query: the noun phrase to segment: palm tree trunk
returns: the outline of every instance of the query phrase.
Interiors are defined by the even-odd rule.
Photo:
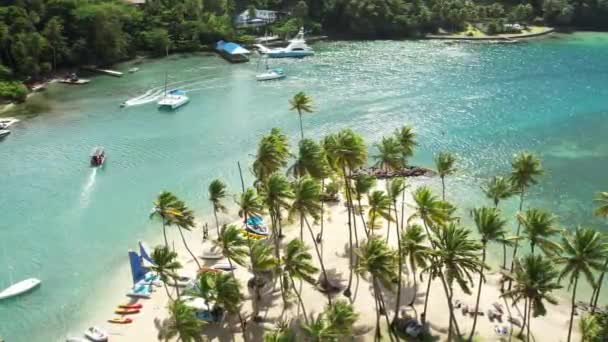
[[[534,255],[535,253],[535,245],[532,241],[530,244],[531,250],[531,254]]]
[[[571,336],[575,311],[576,306],[575,303],[577,287],[578,279],[578,275],[575,279],[574,284],[572,297],[571,304],[571,310],[569,326],[568,335],[567,341],[570,342],[571,340]]]
[[[447,293],[448,302],[448,306],[450,311],[449,316],[449,321],[448,336],[447,341],[452,341],[452,340],[453,328],[452,330],[454,318],[454,313],[453,308],[451,304],[452,302],[452,296],[453,292],[451,287],[450,285],[450,290],[448,294]]]
[[[376,295],[376,289],[374,285],[373,287],[373,291],[375,307],[376,315],[376,324],[375,341],[380,341],[382,337],[382,335],[380,329],[380,314],[378,304],[378,299]],[[375,284],[375,280],[373,283]]]
[[[246,327],[245,322],[240,311],[241,310],[237,310],[237,314],[241,328],[243,336],[243,340],[246,342],[248,341],[248,339],[246,331]],[[233,276],[234,280],[238,282],[234,272],[234,269],[231,258],[227,258],[230,267],[232,278]]]
[[[409,304],[409,306],[413,306],[417,295],[418,288],[416,271],[416,267],[413,261],[410,262],[413,275],[414,284],[413,289],[413,295],[411,300]],[[425,302],[425,306],[426,308],[426,304]]]
[[[303,215],[300,215],[300,241],[303,241],[303,226],[304,224],[303,219]]]
[[[405,200],[405,187],[403,191],[402,190],[402,194],[401,213],[401,230],[403,230],[404,226],[404,218]],[[405,177],[401,177],[405,185]]]
[[[277,213],[276,208],[273,209],[271,208],[270,212],[273,237],[275,257],[277,261],[280,261],[280,244],[279,239],[280,233],[277,232]],[[285,293],[285,289],[283,281],[283,276],[282,278],[280,270],[280,266],[278,263],[277,266],[276,273],[279,274],[279,282],[283,303],[285,309],[287,306],[287,297]],[[256,282],[256,284],[256,290],[258,287]],[[274,284],[276,287],[276,280]]]
[[[324,284],[322,284],[322,288],[323,287],[327,286],[327,294],[328,302],[331,306],[331,293],[330,295],[331,286],[329,283],[327,274],[321,254],[319,248],[318,243],[317,243],[312,230],[305,216],[304,215],[304,219],[308,229],[315,248],[315,249],[321,268],[324,279]]]
[[[168,242],[166,231],[166,222],[164,218],[162,220],[162,226],[164,239],[165,245],[169,249]]]
[[[386,239],[386,243],[388,244],[390,233],[390,226],[391,221],[389,220],[387,220],[387,228]],[[389,203],[388,210],[389,215],[391,212],[391,206],[393,206]]]
[[[401,249],[401,240],[399,228],[398,214],[397,209],[396,200],[394,201],[395,215],[395,220],[396,220],[395,224],[396,228],[398,249],[397,248],[398,254],[398,284],[396,300],[395,308],[395,312],[393,320],[394,324],[399,316],[399,312],[401,301],[400,302],[401,296],[402,279],[403,267],[403,263]]]
[[[216,226],[217,238],[219,238],[220,234],[219,221],[217,215],[217,211],[214,207],[214,215]]]
[[[511,274],[513,272],[515,259],[516,258],[519,244],[519,239],[521,224],[518,219],[517,231],[516,234],[515,246],[513,252],[510,269]],[[519,213],[520,212],[521,212],[523,208],[524,198],[524,188],[522,187],[520,195]],[[512,284],[512,278],[509,282],[508,290],[511,290]]]
[[[427,287],[426,291],[425,296],[424,308],[421,316],[422,316],[421,322],[423,326],[425,324],[427,315],[426,316],[427,311],[428,301],[430,290],[432,278],[431,274],[428,275]],[[414,302],[415,298],[415,296],[412,300],[412,304]]]
[[[359,212],[361,221],[363,222],[364,231],[366,235],[366,237],[369,237],[369,232],[364,216],[361,202],[360,197],[360,195],[359,194],[358,205],[360,210]]]
[[[167,285],[166,282],[163,281],[163,284],[166,291],[167,295],[172,302],[173,300],[173,299],[170,293]]]
[[[592,299],[592,303],[589,303],[592,305],[592,309],[591,314],[595,313],[595,312],[599,298],[600,292],[602,287],[603,281],[606,271],[608,268],[608,258],[606,258],[603,269],[600,276],[594,293],[595,295],[595,299]]]
[[[486,245],[484,242],[482,253],[482,266],[480,267],[479,278],[478,290],[476,302],[474,319],[472,329],[468,341],[472,341],[474,335],[478,317],[477,313],[479,309],[479,305],[480,299],[483,280],[483,269],[484,271],[483,265],[485,265],[486,255]]]
[[[527,327],[528,309],[528,299],[526,296],[524,303],[524,309],[523,324],[521,328],[521,330],[518,336],[521,337],[522,337],[525,331],[526,325]]]
[[[300,110],[301,109],[298,109],[299,119],[300,126],[301,132],[301,138],[303,141],[304,137],[303,130],[302,118],[302,114]]]
[[[528,317],[527,332],[526,341],[530,342],[530,330],[532,313],[531,312],[532,301],[530,300],[528,304]]]
[[[442,190],[442,200],[445,201],[445,177],[443,176],[441,176]]]
[[[350,252],[349,261],[349,280],[348,285],[343,294],[350,299],[351,294],[351,290],[353,274],[353,267],[354,257],[352,233],[351,213],[352,201],[350,195],[350,187],[348,179],[346,174],[346,170],[344,166],[342,168],[347,200],[348,221],[349,237],[349,254]]]
[[[201,269],[201,266],[199,262],[194,254],[190,249],[189,246],[188,246],[182,231],[181,227],[177,226],[179,232],[184,246],[188,252],[194,260],[197,265],[199,270]]]
[[[305,319],[306,324],[308,324],[308,317],[305,308],[304,303],[299,292],[296,287],[295,283],[291,274],[289,274],[289,277],[292,284],[292,287],[294,291],[295,292],[299,302],[302,309],[303,314]]]
[[[320,232],[317,239],[317,242],[321,243],[324,231],[324,201],[321,201],[321,209],[320,220],[321,218],[320,227]],[[321,192],[324,193],[325,189],[325,179],[324,177],[321,181]]]

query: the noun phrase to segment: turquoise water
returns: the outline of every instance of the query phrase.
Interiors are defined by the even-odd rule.
[[[413,162],[428,165],[437,150],[451,150],[459,156],[459,172],[448,181],[448,198],[461,206],[463,215],[474,206],[485,203],[478,188],[482,180],[494,174],[508,172],[512,153],[526,148],[542,155],[547,174],[530,195],[530,203],[553,210],[567,229],[579,224],[607,227],[605,223],[590,216],[594,192],[608,189],[608,142],[604,136],[608,129],[608,35],[583,33],[514,45],[448,44],[430,41],[328,42],[315,45],[317,56],[308,59],[276,61],[272,66],[284,67],[289,77],[281,82],[256,83],[256,62],[233,66],[214,56],[195,55],[145,62],[138,73],[125,75],[122,79],[97,76],[90,85],[81,87],[53,86],[45,97],[50,109],[17,125],[9,137],[0,143],[0,174],[3,180],[0,201],[0,286],[7,286],[11,280],[35,276],[43,280],[43,287],[28,295],[0,303],[0,334],[8,341],[47,341],[59,339],[84,309],[85,298],[93,296],[116,266],[126,262],[126,252],[139,238],[153,236],[160,229],[147,219],[152,200],[159,191],[167,188],[186,200],[203,218],[209,214],[205,189],[211,178],[222,177],[238,192],[238,160],[248,167],[259,136],[273,127],[281,127],[296,141],[299,129],[296,114],[288,111],[287,99],[302,89],[314,97],[317,112],[304,119],[305,134],[314,138],[347,127],[360,131],[370,144],[405,123],[416,126],[421,146]],[[174,113],[158,112],[153,103],[120,109],[119,103],[163,84],[165,72],[169,72],[170,82],[188,80],[180,84],[190,91],[191,104]],[[88,154],[94,145],[104,145],[109,155],[106,167],[96,171],[88,167]],[[513,200],[505,205],[510,211],[517,205]]]

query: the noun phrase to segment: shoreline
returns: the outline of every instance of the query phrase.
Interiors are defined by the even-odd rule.
[[[460,35],[427,35],[423,38],[431,40],[438,40],[471,41],[496,41],[515,42],[519,40],[523,40],[533,38],[549,35],[557,31],[554,29],[556,28],[548,27],[544,30],[539,32],[534,32],[514,34],[500,34],[492,36],[483,36],[479,37]]]
[[[114,272],[106,290],[87,305],[87,315],[74,327],[70,327],[70,331],[80,331],[90,325],[98,325],[109,333],[113,341],[148,341],[156,339],[155,320],[166,318],[168,298],[163,287],[157,287],[151,298],[137,301],[144,304],[141,313],[130,316],[135,321],[128,325],[111,325],[105,321],[113,316],[112,312],[115,305],[129,300],[123,294],[130,284],[129,265],[126,261]],[[338,273],[344,286],[348,279],[348,234],[344,234],[346,227],[346,213],[345,204],[342,200],[338,203],[326,205],[325,234],[321,250],[328,273]],[[499,273],[494,268],[486,274],[488,280],[482,290],[480,310],[485,313],[493,302],[503,303],[506,310],[502,322],[490,322],[485,315],[479,317],[476,332],[484,340],[499,339],[494,331],[495,326],[507,327],[515,336],[520,330],[507,322],[508,312],[521,320],[521,303],[516,306],[506,305],[500,296]],[[548,305],[548,315],[532,319],[532,333],[537,340],[563,341],[567,330],[570,309],[568,298],[564,298],[561,293],[555,293],[560,302],[556,306]],[[360,315],[355,327],[358,341],[373,341],[375,316],[374,303],[370,283],[362,277],[354,276],[353,281],[353,296],[355,308]],[[428,330],[434,338],[446,338],[449,314],[443,288],[439,279],[431,282],[427,316]],[[272,329],[276,321],[283,317],[280,293],[274,293],[272,301],[263,300],[261,314],[264,319],[262,323],[248,325],[253,336],[262,336],[265,329]],[[413,294],[412,276],[406,268],[404,272],[404,282],[401,312],[418,318],[424,307],[425,284],[419,281],[414,307],[406,306]],[[239,327],[234,317],[229,317],[225,322],[205,325],[204,332],[212,340],[243,340]],[[312,286],[304,283],[302,287],[302,295],[308,314],[321,312],[326,302],[325,297]],[[168,238],[173,241],[184,271],[195,272],[196,265],[184,248],[176,230],[168,228]],[[251,275],[247,269],[239,266],[235,272],[241,284],[245,299],[241,311],[246,319],[250,319],[252,310],[251,295],[245,285]],[[197,256],[203,251],[200,230],[196,229],[186,235],[190,247]],[[471,330],[473,318],[457,310],[455,315],[464,336]],[[299,224],[295,222],[283,227],[286,237],[281,241],[282,245],[299,236]],[[471,295],[465,294],[455,286],[455,298],[467,305],[475,305],[476,285]],[[391,318],[394,311],[394,293],[384,291],[387,301],[387,308]],[[406,193],[406,218],[412,214],[412,189]],[[158,232],[147,246],[152,248],[162,241],[162,233]],[[293,316],[298,315],[299,308],[295,303],[285,311]],[[391,226],[389,244],[396,246],[395,229]],[[312,251],[312,241],[305,227],[304,241]],[[209,225],[209,240],[215,239],[215,226]],[[358,219],[357,230],[361,241],[365,234]],[[498,257],[495,253],[489,253],[488,264],[493,264]],[[218,261],[199,259],[203,266],[209,266]],[[419,185],[429,183],[430,177],[415,183]],[[377,233],[386,236],[386,226]],[[334,299],[347,299],[339,293]],[[383,188],[383,181],[378,181],[378,189]],[[317,233],[320,226],[314,225],[313,230]],[[575,328],[574,339],[578,338],[578,332]],[[319,267],[316,256],[313,263]],[[223,222],[236,222],[231,218]],[[475,282],[479,275],[472,275]]]

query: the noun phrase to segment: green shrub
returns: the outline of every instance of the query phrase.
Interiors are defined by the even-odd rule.
[[[21,82],[11,81],[0,81],[0,99],[9,100],[19,102],[24,102],[27,96],[27,88]]]

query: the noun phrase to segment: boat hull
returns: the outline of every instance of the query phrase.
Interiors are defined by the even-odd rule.
[[[310,51],[283,51],[275,52],[271,51],[266,54],[270,58],[301,58],[314,55],[314,52]]]
[[[34,278],[30,278],[17,283],[10,286],[1,292],[0,293],[0,300],[9,298],[17,296],[28,292],[40,286],[41,282],[40,280]]]

